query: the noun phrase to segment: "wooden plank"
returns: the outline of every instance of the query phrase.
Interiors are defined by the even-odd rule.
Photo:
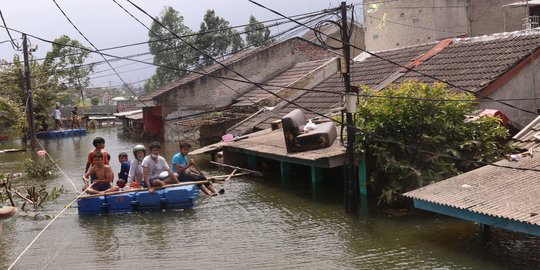
[[[254,174],[252,175],[261,176],[264,174],[261,172],[252,170],[243,168],[236,166],[234,166],[222,163],[213,161],[210,161],[211,163],[222,166],[234,169],[236,169],[248,172]]]

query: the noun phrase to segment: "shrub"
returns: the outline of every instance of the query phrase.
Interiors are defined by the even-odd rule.
[[[32,159],[26,159],[24,163],[24,171],[28,177],[46,177],[50,176],[55,175],[59,172],[55,162],[50,159],[46,158],[41,158],[41,157],[34,160]]]
[[[379,196],[379,203],[393,204],[402,200],[401,194],[427,184],[445,179],[458,174],[498,160],[513,149],[506,143],[509,135],[507,129],[501,126],[498,117],[482,117],[475,121],[465,121],[475,108],[474,96],[466,93],[458,93],[447,90],[445,85],[440,83],[430,84],[407,82],[391,86],[386,90],[376,92],[363,87],[363,91],[369,96],[379,96],[365,98],[365,104],[359,107],[359,112],[356,124],[359,130],[356,137],[357,146],[355,150],[366,153],[371,191]]]

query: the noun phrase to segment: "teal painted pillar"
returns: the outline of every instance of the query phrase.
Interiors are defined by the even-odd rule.
[[[314,187],[321,183],[323,181],[322,170],[321,168],[313,166],[311,166],[311,176],[312,186]]]
[[[248,155],[248,165],[249,169],[254,170],[256,170],[257,164],[257,160],[256,156]]]
[[[290,188],[291,183],[291,179],[290,174],[291,164],[283,161],[280,161],[280,170],[281,182],[281,186],[284,188]]]
[[[491,234],[490,226],[485,224],[480,223],[479,226],[479,234],[482,239],[484,239],[488,240],[490,238]]]
[[[311,175],[311,179],[312,185],[311,184],[312,198],[314,200],[319,200],[321,195],[323,191],[321,185],[323,181],[323,178],[322,169],[318,167],[312,166],[310,166]]]
[[[359,158],[358,170],[359,192],[359,196],[361,208],[365,209],[367,206],[367,171],[366,165],[365,154],[361,154]]]
[[[285,161],[280,161],[280,166],[281,180],[283,181],[287,179],[289,179],[290,171],[290,163],[284,162]]]

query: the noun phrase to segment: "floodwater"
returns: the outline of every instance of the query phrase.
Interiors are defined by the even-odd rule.
[[[227,193],[213,198],[199,197],[195,208],[191,210],[91,216],[78,216],[76,208],[70,208],[51,225],[17,263],[14,269],[261,269],[525,269],[539,268],[540,238],[497,230],[489,241],[480,237],[474,224],[456,219],[422,213],[404,217],[392,217],[375,209],[359,215],[347,215],[344,210],[341,194],[341,179],[329,179],[323,192],[314,196],[310,190],[309,180],[294,179],[285,188],[278,179],[236,178],[220,185]],[[50,202],[40,211],[22,211],[14,218],[4,221],[0,239],[0,269],[6,269],[50,220],[45,215],[54,216],[77,195],[66,177],[59,176],[46,181],[50,187],[63,185],[69,192],[61,196],[55,203]],[[119,152],[128,151],[136,142],[125,139],[114,129],[100,129],[82,137],[40,140],[49,153],[60,162],[61,167],[80,189],[82,185],[80,178],[92,140],[96,135],[106,139],[106,148],[113,157],[111,165],[116,172],[120,169],[116,157]],[[20,162],[34,154],[20,153],[0,154],[0,172],[20,171]],[[167,144],[164,149],[167,160],[177,150],[174,144]],[[204,168],[216,174],[224,174],[206,163]],[[1,147],[17,147],[16,142]]]

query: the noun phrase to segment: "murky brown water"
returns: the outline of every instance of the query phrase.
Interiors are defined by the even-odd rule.
[[[446,217],[422,214],[409,217],[390,217],[375,210],[356,216],[344,214],[339,179],[314,197],[309,189],[309,181],[293,180],[287,188],[282,187],[278,179],[260,179],[238,178],[221,185],[226,189],[226,194],[212,199],[200,197],[193,210],[79,217],[75,208],[68,209],[42,236],[22,258],[15,268],[20,269],[164,269],[415,269],[507,269],[511,268],[532,269],[539,268],[540,238],[497,231],[489,242],[480,239],[474,224]],[[22,212],[16,217],[4,222],[0,242],[0,269],[6,269],[45,225],[49,221],[39,217],[45,214],[54,215],[76,196],[66,178],[60,176],[48,181],[50,185],[64,185],[70,192],[61,196],[57,203],[48,203],[37,217],[35,212]],[[113,129],[102,129],[81,137],[46,140],[40,140],[52,156],[61,161],[61,166],[80,188],[80,177],[93,138],[100,135],[106,139],[106,148],[113,157],[112,167],[116,171],[120,168],[115,157],[120,151],[128,151],[136,142],[124,139]],[[0,171],[18,170],[20,161],[32,155],[31,153],[0,154]],[[174,144],[165,146],[167,160],[177,150]]]

